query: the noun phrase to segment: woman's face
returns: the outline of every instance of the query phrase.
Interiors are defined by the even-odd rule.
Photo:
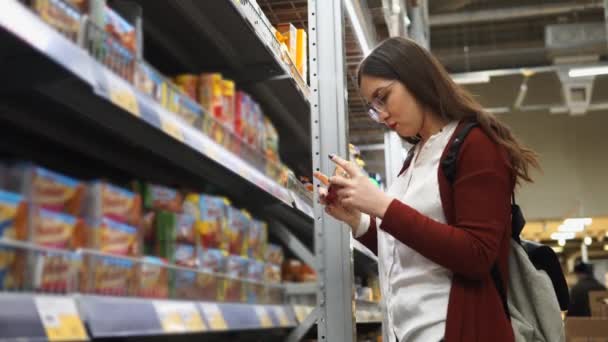
[[[415,137],[422,129],[425,113],[422,106],[416,101],[414,97],[402,83],[398,81],[363,75],[361,79],[360,86],[361,93],[369,105],[376,109],[379,121],[398,134],[403,137]]]

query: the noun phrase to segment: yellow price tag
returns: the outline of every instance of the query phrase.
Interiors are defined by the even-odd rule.
[[[183,303],[181,311],[182,319],[185,327],[187,331],[192,332],[198,332],[207,330],[205,323],[204,323],[200,314],[193,303]]]
[[[184,136],[178,124],[171,120],[166,119],[162,119],[161,122],[161,127],[164,132],[176,139],[182,142],[184,142]]]
[[[168,332],[181,332],[185,331],[185,327],[181,317],[178,312],[166,312],[168,313],[159,316],[163,330],[163,331]]]
[[[203,313],[206,318],[209,325],[212,330],[227,330],[228,328],[227,324],[220,309],[217,304],[211,304],[205,303],[201,305]]]
[[[88,339],[84,326],[78,314],[76,306],[72,298],[51,297],[35,297],[35,303],[49,341],[80,341]]]
[[[262,328],[269,328],[273,327],[273,323],[265,307],[260,306],[256,306],[255,308],[256,314],[260,320],[260,324]]]
[[[296,316],[297,320],[301,323],[302,322],[306,319],[307,315],[306,307],[302,306],[295,306],[294,309]]]
[[[141,116],[137,100],[135,94],[129,89],[126,88],[122,89],[110,89],[110,98],[111,102],[122,108],[127,111],[136,116],[139,117]]]
[[[283,307],[278,306],[274,308],[276,314],[279,320],[279,324],[281,327],[285,327],[290,325],[290,322],[285,311]]]

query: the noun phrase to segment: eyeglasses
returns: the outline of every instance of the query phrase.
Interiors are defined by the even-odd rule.
[[[367,112],[372,120],[378,123],[382,122],[381,118],[380,113],[386,111],[386,103],[390,94],[390,89],[395,82],[391,82],[386,86],[380,89],[377,95],[372,99],[371,103],[369,103]]]

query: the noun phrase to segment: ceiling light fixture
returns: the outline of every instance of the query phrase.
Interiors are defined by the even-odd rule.
[[[562,247],[566,245],[566,241],[565,239],[561,239],[558,241],[558,245]]]
[[[584,244],[588,246],[590,246],[591,245],[593,241],[591,237],[590,236],[586,236],[584,239]]]
[[[471,72],[469,73],[453,74],[452,77],[455,83],[460,84],[473,84],[490,83],[490,75],[486,72]]]
[[[608,74],[608,66],[596,66],[598,67],[594,67],[576,68],[570,69],[569,74],[568,72],[569,77],[584,77],[600,75],[604,75]]]
[[[360,20],[355,11],[355,6],[354,8],[353,0],[345,0],[344,5],[352,26],[359,43],[364,56],[365,58],[371,51],[370,45],[364,32],[363,26]]]
[[[576,235],[574,232],[558,232],[551,234],[551,239],[554,240],[567,240],[574,239]]]

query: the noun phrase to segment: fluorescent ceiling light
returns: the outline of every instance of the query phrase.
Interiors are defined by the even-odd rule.
[[[364,56],[368,56],[371,51],[370,47],[364,32],[362,24],[359,19],[355,11],[353,0],[345,0],[344,5],[350,20],[351,24],[359,42],[361,48]]]
[[[591,237],[590,236],[586,236],[584,239],[585,246],[586,245],[588,246],[591,245],[593,241]]]
[[[564,220],[564,222],[565,225],[574,224],[582,224],[586,226],[591,225],[592,223],[592,218],[571,218]]]
[[[569,77],[583,77],[600,75],[604,75],[608,74],[608,66],[599,66],[595,67],[590,67],[580,68],[570,69],[569,74],[568,72]]]
[[[605,244],[604,246],[604,250],[607,251],[608,251],[608,244]]]
[[[559,246],[563,247],[564,246],[566,245],[566,240],[564,239],[560,239],[558,242]]]
[[[473,84],[488,83],[490,80],[490,75],[485,72],[473,72],[471,73],[455,74],[451,76],[456,84]]]
[[[572,224],[570,225],[563,224],[558,227],[558,231],[561,232],[581,232],[585,230],[585,226],[581,224],[573,225]]]
[[[565,240],[574,239],[576,235],[574,232],[558,232],[551,234],[551,239],[554,240]]]

